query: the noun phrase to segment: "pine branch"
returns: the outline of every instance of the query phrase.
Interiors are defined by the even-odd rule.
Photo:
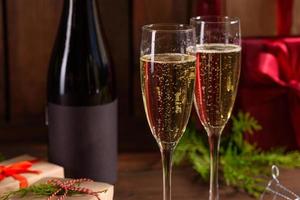
[[[17,196],[21,198],[27,196],[25,195],[31,194],[37,196],[50,196],[54,193],[59,189],[57,186],[50,184],[36,184],[38,185],[34,185],[27,188],[23,188],[16,191],[14,191],[6,193],[0,197],[0,200],[7,200],[13,197]],[[68,191],[68,195],[71,196],[71,195],[80,194],[80,192]],[[56,195],[62,195],[64,192],[64,190],[61,191],[61,192]]]

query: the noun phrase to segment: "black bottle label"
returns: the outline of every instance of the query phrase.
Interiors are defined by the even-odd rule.
[[[77,107],[65,106],[49,103],[48,108],[49,138],[49,160],[64,167],[65,169],[66,176],[72,178],[88,178],[99,181],[115,184],[117,177],[117,99],[111,103],[97,106],[87,106]]]

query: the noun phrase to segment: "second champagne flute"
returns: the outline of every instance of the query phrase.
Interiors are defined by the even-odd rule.
[[[195,47],[195,35],[194,28],[188,25],[170,24],[153,24],[142,27],[141,55],[140,60],[140,66],[141,86],[145,110],[147,118],[151,131],[157,142],[161,151],[163,171],[164,200],[171,200],[171,183],[172,155],[175,147],[185,130],[190,115],[192,104],[194,86],[196,58],[193,50]]]
[[[218,183],[218,158],[221,134],[227,122],[230,117],[236,96],[240,72],[241,36],[239,18],[224,17],[204,16],[202,17],[196,17],[191,19],[191,23],[196,29],[196,36],[197,44],[196,48],[197,64],[196,74],[195,97],[194,101],[198,116],[208,135],[210,148],[210,183],[209,200],[219,200]]]

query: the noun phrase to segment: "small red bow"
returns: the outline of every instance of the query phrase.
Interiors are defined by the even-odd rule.
[[[18,162],[7,166],[1,165],[0,166],[0,181],[1,181],[7,177],[11,177],[20,182],[19,186],[22,188],[28,187],[28,180],[23,176],[19,174],[26,173],[31,173],[38,174],[41,172],[39,171],[29,169],[32,167],[33,163],[37,162],[37,160],[33,160],[31,161],[26,161]]]
[[[58,200],[62,200],[66,198],[68,191],[70,191],[82,193],[95,196],[98,200],[100,200],[100,199],[97,193],[87,188],[77,187],[79,186],[74,186],[75,184],[79,184],[83,182],[93,182],[92,180],[88,179],[79,179],[69,180],[63,181],[59,179],[52,179],[48,181],[48,184],[51,184],[60,188],[47,199],[50,200],[56,196],[58,196],[56,195],[64,190],[64,194],[60,197],[59,196]]]

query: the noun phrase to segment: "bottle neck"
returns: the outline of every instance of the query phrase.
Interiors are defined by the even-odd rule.
[[[65,8],[70,8],[72,6],[74,9],[79,10],[84,10],[88,8],[89,6],[87,5],[94,5],[95,1],[96,0],[65,0],[64,3],[64,8],[67,9]]]
[[[64,5],[63,13],[62,26],[66,28],[66,32],[67,32],[66,38],[68,38],[68,32],[72,33],[72,35],[75,35],[79,37],[83,37],[87,33],[95,33],[100,26],[99,17],[96,0],[65,0]],[[87,36],[90,37],[92,36]]]
[[[75,24],[79,21],[84,21],[88,16],[88,14],[92,15],[94,17],[99,17],[94,15],[98,13],[97,10],[97,4],[95,0],[66,0],[64,1],[64,5],[63,14],[66,15],[64,16],[69,15],[69,17],[72,17],[72,25],[74,25],[74,21],[75,19]]]

